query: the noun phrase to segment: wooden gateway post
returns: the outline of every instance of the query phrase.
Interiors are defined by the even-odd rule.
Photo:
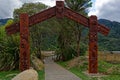
[[[19,65],[21,71],[23,71],[27,69],[29,69],[30,65],[30,52],[29,39],[29,19],[28,14],[21,14],[20,17],[20,64],[19,62],[20,67]]]
[[[97,43],[98,39],[97,36],[98,32],[103,34],[104,35],[108,35],[108,34],[110,30],[109,28],[105,27],[105,26],[98,23],[97,18],[96,16],[92,16],[89,18],[86,17],[78,13],[77,13],[70,9],[64,6],[64,2],[62,1],[56,1],[56,6],[53,7],[38,13],[29,17],[28,16],[27,14],[21,14],[20,17],[20,22],[15,23],[7,27],[6,26],[6,31],[8,35],[14,34],[18,32],[20,32],[20,70],[22,71],[30,68],[30,56],[29,39],[29,27],[30,27],[35,24],[39,23],[48,19],[56,16],[56,18],[60,18],[62,19],[64,17],[68,18],[75,21],[80,24],[85,26],[85,27],[89,28],[89,73],[97,73],[98,71],[98,53],[97,55],[98,48]]]
[[[96,73],[99,71],[97,70],[98,64],[98,55],[97,57],[98,53],[98,48],[97,43],[98,39],[97,36],[98,30],[97,25],[98,27],[97,18],[96,16],[91,16],[89,19],[89,28],[90,26],[89,31],[89,73]]]

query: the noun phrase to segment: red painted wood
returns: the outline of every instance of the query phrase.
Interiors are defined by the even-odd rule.
[[[32,26],[33,25],[41,22],[51,18],[55,16],[57,14],[55,13],[56,7],[51,7],[53,8],[50,8],[38,13],[29,17],[29,25]]]
[[[98,48],[97,43],[98,39],[97,35],[98,31],[97,32],[98,28],[97,25],[98,27],[97,18],[96,16],[91,16],[89,19],[89,27],[90,25],[89,32],[89,73],[97,73],[98,71],[98,53],[97,55]]]
[[[56,4],[56,17],[59,18],[63,18],[64,16],[64,2],[62,1],[57,1]]]
[[[6,33],[9,35],[14,34],[18,32],[20,32],[20,23],[18,22],[13,24],[12,24],[6,27]]]
[[[56,8],[57,7],[53,7],[51,8],[50,8],[41,12],[38,13],[29,17],[29,25],[30,27],[33,26],[33,25],[41,22],[51,18],[55,16],[56,14],[56,10],[55,12]],[[14,34],[18,32],[20,32],[20,22],[16,22],[18,23],[15,23],[11,25],[6,27],[6,33],[9,35]]]
[[[74,11],[70,9],[65,7],[65,11],[64,9],[65,13],[64,11],[64,16],[77,22],[83,25],[84,25],[84,26],[89,28],[89,18],[86,17],[78,13],[77,13]],[[98,32],[102,33],[104,35],[108,35],[108,34],[110,30],[109,28],[105,27],[105,26],[98,23],[98,27],[97,25],[98,29]]]
[[[57,1],[56,3],[56,7],[53,7],[43,11],[34,15],[30,17],[29,18],[29,25],[31,26],[35,24],[39,23],[55,16],[58,18],[63,18],[64,16],[77,22],[83,25],[84,25],[84,26],[89,28],[89,19],[86,17],[78,13],[77,13],[66,7],[64,7],[64,2],[62,1]],[[19,22],[17,23],[15,23],[7,27],[6,28],[7,35],[8,34],[10,35],[16,33],[20,31],[19,28]],[[102,33],[104,35],[108,35],[108,34],[110,30],[110,29],[104,26],[105,25],[98,24],[97,28],[98,26],[98,32]]]
[[[21,14],[20,17],[20,70],[23,71],[30,68],[30,52],[29,39],[29,19],[28,14],[24,13],[25,14]]]

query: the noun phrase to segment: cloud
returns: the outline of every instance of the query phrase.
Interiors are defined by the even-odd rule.
[[[41,2],[49,6],[55,6],[56,2],[56,0],[37,0],[34,2]]]
[[[99,19],[100,18],[109,19],[109,20],[116,21],[120,22],[120,17],[119,15],[120,11],[119,7],[120,8],[119,2],[120,4],[120,0],[96,0],[94,4],[94,6],[91,10],[89,14],[90,15],[97,15]]]
[[[27,3],[34,2],[32,3],[37,2],[41,2],[45,4],[50,6],[54,6],[55,4],[55,0],[0,0],[0,19],[3,18],[12,18],[13,17],[13,13],[14,9],[21,7],[23,3]]]
[[[12,17],[14,9],[20,7],[22,4],[20,0],[0,0],[0,18],[5,18]]]
[[[119,2],[120,4],[120,0],[95,0],[97,1],[93,0],[94,2],[93,6],[95,6],[91,9],[89,10],[91,10],[89,14],[90,15],[97,15],[99,19],[100,18],[108,19],[114,21],[119,21],[120,23],[120,19],[119,12],[120,14],[120,9],[119,9],[120,7]],[[0,18],[12,18],[14,9],[21,7],[23,3],[36,2],[41,2],[47,5],[51,6],[55,6],[55,1],[57,0],[0,0]]]

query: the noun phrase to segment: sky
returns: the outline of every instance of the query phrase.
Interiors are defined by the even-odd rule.
[[[99,19],[100,18],[107,19],[112,21],[116,21],[120,22],[120,8],[119,10],[120,6],[120,0],[93,0],[93,6],[90,11],[89,14],[90,15],[97,15]]]
[[[93,6],[94,7],[90,8],[89,17],[90,15],[94,15],[98,16],[99,19],[107,19],[112,21],[116,21],[120,22],[120,18],[119,13],[120,15],[120,8],[119,10],[120,6],[120,0],[92,0],[93,4]],[[5,18],[12,18],[13,13],[14,9],[18,8],[22,6],[22,4],[32,2],[41,2],[47,4],[45,5],[53,6],[55,5],[55,1],[57,0],[0,0],[0,19]]]

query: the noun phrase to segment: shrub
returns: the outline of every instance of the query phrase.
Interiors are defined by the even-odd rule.
[[[87,50],[87,48],[86,44],[82,43],[80,43],[80,56],[84,56]]]
[[[0,28],[0,34],[1,32],[0,39],[0,70],[10,70],[15,69],[19,67],[19,36],[13,36],[15,35],[9,36],[7,36],[5,32],[5,26],[10,25],[13,21],[11,20],[9,20],[6,25],[1,27]]]

